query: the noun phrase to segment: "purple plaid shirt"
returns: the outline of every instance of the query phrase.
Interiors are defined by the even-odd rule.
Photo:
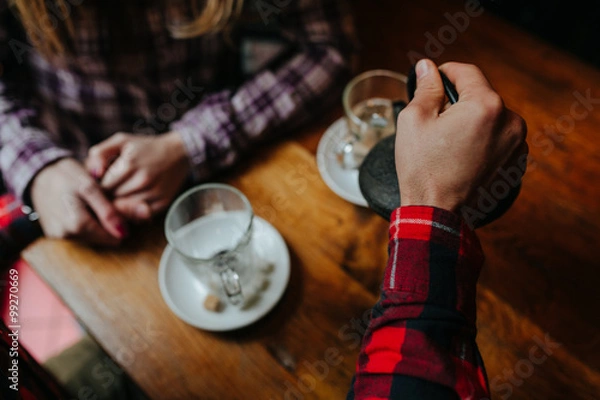
[[[271,8],[268,16],[257,11],[256,2],[248,2],[244,16],[236,26],[252,25],[259,26],[261,41],[252,43],[243,28],[232,46],[226,34],[206,35],[191,39],[173,39],[169,33],[170,14],[155,4],[146,5],[136,21],[132,21],[135,43],[140,43],[141,62],[131,57],[128,79],[118,79],[110,71],[111,60],[101,50],[107,35],[93,12],[77,13],[76,7],[86,7],[86,2],[70,6],[75,28],[74,55],[59,66],[46,60],[29,46],[20,25],[6,5],[6,0],[0,0],[0,169],[7,188],[21,198],[26,197],[28,186],[38,171],[48,164],[62,157],[85,158],[88,148],[119,131],[152,134],[175,130],[182,136],[195,179],[203,179],[216,170],[232,165],[249,145],[272,134],[285,132],[317,113],[334,99],[339,100],[339,94],[347,75],[353,40],[352,23],[344,0],[293,0],[281,10]],[[256,69],[244,79],[234,78],[233,67],[238,63]],[[273,54],[281,54],[265,63]]]

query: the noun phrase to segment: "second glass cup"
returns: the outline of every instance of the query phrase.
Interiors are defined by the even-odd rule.
[[[345,88],[342,101],[349,129],[349,136],[340,146],[337,154],[340,164],[347,169],[355,169],[360,166],[364,158],[373,146],[383,138],[395,133],[395,107],[407,105],[408,97],[406,84],[407,76],[392,71],[384,70],[371,70],[363,73],[355,77]]]

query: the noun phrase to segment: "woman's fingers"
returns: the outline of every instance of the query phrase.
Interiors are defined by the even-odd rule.
[[[120,185],[122,184],[134,174],[135,170],[132,164],[131,159],[127,154],[121,154],[110,166],[102,178],[101,183],[102,188],[108,191],[112,191]]]
[[[163,198],[150,203],[150,207],[153,215],[157,214],[167,209],[170,204],[170,200],[165,198]]]
[[[118,212],[129,219],[140,221],[148,220],[152,217],[153,211],[151,207],[152,201],[148,193],[139,193],[130,196],[117,198],[114,201],[114,205]]]
[[[152,183],[152,179],[148,175],[147,171],[139,170],[136,172],[116,188],[113,193],[115,197],[125,197],[139,192],[146,191]]]
[[[90,210],[89,204],[83,198],[80,192],[77,191],[71,194],[64,194],[62,197],[63,205],[67,207],[66,211],[63,215],[62,222],[63,226],[58,228],[58,230],[53,232],[46,232],[56,237],[70,238],[100,245],[109,246],[119,245],[121,239],[103,227]],[[87,190],[82,193],[91,193]]]
[[[116,208],[105,196],[101,189],[95,182],[88,178],[89,179],[80,186],[78,194],[95,214],[102,227],[109,233],[116,238],[121,239],[127,235],[127,231],[125,223]]]
[[[116,198],[114,201],[114,205],[120,214],[128,218],[139,221],[148,220],[153,216],[165,210],[170,205],[170,199],[154,191],[151,190],[132,194],[128,196]]]
[[[127,142],[129,135],[122,133],[117,133],[104,141],[94,146],[89,149],[88,157],[85,163],[88,172],[97,179],[102,178],[104,174],[116,157],[118,157],[124,144]]]
[[[121,239],[115,237],[110,234],[88,213],[88,215],[85,220],[84,226],[82,228],[81,232],[77,235],[77,239],[82,240],[87,243],[91,243],[102,246],[115,246],[121,243]]]
[[[189,163],[179,134],[173,132],[157,137],[151,137],[127,134],[118,134],[95,147],[90,157],[89,163],[93,164],[98,159],[106,160],[106,156],[118,154],[115,160],[107,167],[100,181],[100,186],[103,191],[108,194],[117,212],[125,218],[139,221],[148,219],[154,214],[164,210],[183,183],[189,172]]]

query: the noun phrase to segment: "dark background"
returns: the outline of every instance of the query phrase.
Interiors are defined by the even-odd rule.
[[[510,22],[590,63],[600,67],[600,1],[593,0],[487,0],[480,0],[486,9],[502,17]]]

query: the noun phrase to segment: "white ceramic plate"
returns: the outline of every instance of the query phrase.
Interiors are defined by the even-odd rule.
[[[224,307],[219,313],[206,310],[203,305],[204,300],[208,292],[208,288],[194,276],[178,253],[169,244],[165,249],[161,258],[159,269],[159,285],[162,296],[169,307],[179,318],[191,325],[209,331],[225,331],[237,329],[251,324],[266,315],[276,304],[282,296],[289,282],[290,270],[290,262],[289,253],[284,240],[278,231],[270,224],[261,218],[254,216],[252,243],[258,256],[267,262],[272,263],[274,267],[273,271],[268,275],[269,284],[257,301],[253,302],[248,308],[242,309],[222,301]]]
[[[368,207],[367,201],[364,198],[359,188],[358,169],[354,170],[344,169],[340,164],[337,159],[336,153],[342,143],[347,136],[348,130],[346,119],[343,116],[329,127],[320,140],[317,151],[317,163],[320,174],[327,186],[335,193],[342,198],[356,205]]]

